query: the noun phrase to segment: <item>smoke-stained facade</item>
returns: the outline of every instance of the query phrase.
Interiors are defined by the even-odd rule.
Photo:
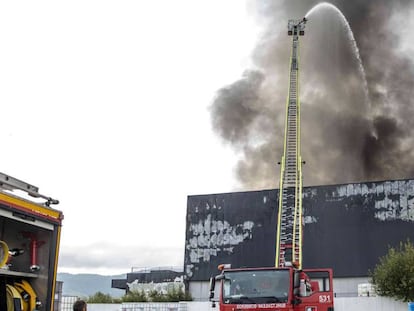
[[[304,228],[303,266],[307,268],[317,268],[328,267],[333,268],[335,277],[358,277],[367,276],[369,270],[374,268],[380,257],[385,255],[389,246],[397,246],[401,241],[414,240],[414,179],[360,183],[303,188]],[[184,273],[189,281],[205,281],[212,275],[217,274],[217,265],[223,263],[231,263],[233,267],[246,267],[273,266],[275,258],[278,194],[277,190],[257,191],[188,196]]]

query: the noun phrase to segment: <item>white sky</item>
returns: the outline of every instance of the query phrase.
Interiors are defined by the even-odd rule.
[[[249,65],[249,54],[255,43],[258,29],[246,10],[246,2],[241,0],[113,1],[100,0],[42,1],[24,1],[0,1],[0,105],[1,109],[0,136],[2,148],[0,155],[0,171],[38,186],[41,193],[59,199],[61,203],[56,207],[64,212],[59,271],[76,273],[81,272],[111,274],[128,272],[131,267],[166,266],[182,266],[184,254],[186,201],[188,195],[233,191],[237,185],[232,173],[238,157],[212,133],[208,109],[218,88],[235,81]]]

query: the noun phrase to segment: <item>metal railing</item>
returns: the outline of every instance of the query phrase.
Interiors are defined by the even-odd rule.
[[[187,311],[187,304],[184,302],[179,303],[179,302],[175,303],[171,302],[167,303],[162,303],[148,302],[144,303],[136,302],[130,302],[126,303],[118,304],[117,310],[126,311]],[[60,306],[59,311],[73,311],[73,304],[80,298],[76,296],[62,296],[62,299],[59,304]],[[88,309],[96,310],[94,304],[88,304]]]
[[[186,311],[188,306],[184,303],[122,303],[121,310],[122,311]]]
[[[60,298],[62,298],[59,304],[60,306],[60,307],[59,311],[73,311],[73,304],[80,298],[76,296],[63,296]]]

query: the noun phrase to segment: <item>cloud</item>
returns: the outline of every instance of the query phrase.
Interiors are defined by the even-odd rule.
[[[115,273],[124,273],[128,271],[133,267],[149,267],[168,266],[181,267],[183,262],[184,250],[178,247],[157,247],[133,245],[115,245],[104,242],[99,242],[84,246],[68,246],[60,251],[59,262],[59,270],[62,272],[82,271],[87,273],[88,269],[95,271],[102,271],[106,273],[113,271],[118,271]]]

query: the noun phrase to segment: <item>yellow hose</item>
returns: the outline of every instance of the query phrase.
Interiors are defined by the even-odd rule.
[[[22,295],[23,307],[23,311],[29,310],[27,311],[35,310],[37,309],[36,300],[37,302],[37,297],[36,293],[33,289],[29,282],[25,280],[21,280],[21,282],[15,282],[14,285],[16,289],[18,289],[19,293]]]
[[[7,300],[7,311],[11,311],[22,310],[22,298],[20,294],[16,288],[9,284],[6,284]]]

